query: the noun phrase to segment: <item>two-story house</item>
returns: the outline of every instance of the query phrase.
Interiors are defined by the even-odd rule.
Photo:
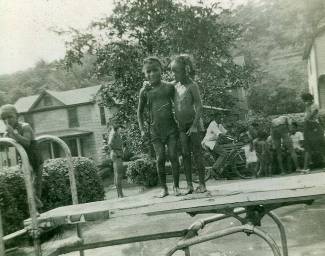
[[[318,30],[307,46],[305,50],[304,57],[307,61],[308,77],[309,91],[314,97],[315,103],[319,106],[321,110],[325,111],[325,24],[318,29]]]
[[[65,141],[69,147],[73,156],[84,156],[92,159],[97,163],[101,162],[103,142],[103,136],[107,131],[107,122],[117,108],[108,110],[98,104],[96,100],[96,95],[101,86],[90,87],[65,91],[55,91],[45,90],[40,95],[36,95],[19,98],[15,104],[20,118],[32,126],[37,136],[48,134],[57,136]],[[63,152],[57,144],[53,142],[46,142],[41,144],[41,150],[44,159],[55,158],[63,156]]]

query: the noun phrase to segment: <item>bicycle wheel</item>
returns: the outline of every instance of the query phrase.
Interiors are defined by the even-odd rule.
[[[253,178],[255,175],[255,169],[253,168],[247,168],[246,161],[245,153],[244,151],[240,149],[241,150],[236,151],[233,156],[231,160],[231,166],[233,173],[234,173],[241,178],[246,179]]]
[[[204,152],[203,157],[205,171],[205,175],[204,180],[205,182],[210,179],[212,170],[212,166],[214,162],[214,159],[212,155],[208,152]],[[199,183],[199,180],[198,169],[195,165],[195,160],[196,159],[192,158],[193,167],[192,180],[195,183]]]

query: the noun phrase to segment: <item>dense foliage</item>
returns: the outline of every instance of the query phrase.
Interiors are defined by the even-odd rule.
[[[144,158],[143,158],[132,161],[129,162],[126,173],[127,179],[129,183],[133,184],[142,185],[146,187],[150,187],[155,186],[158,184],[158,175],[156,171],[155,165],[155,161],[148,157]]]
[[[67,160],[65,159],[59,158],[48,161],[44,164],[43,171],[44,178],[43,185],[42,201],[44,205],[44,210],[52,209],[59,206],[68,205],[72,204],[70,189]],[[104,190],[95,163],[87,158],[81,157],[73,158],[73,167],[74,165],[77,184],[78,197],[79,203],[83,203],[102,200],[104,199]]]
[[[22,171],[17,168],[2,168],[0,175],[0,203],[3,225],[5,235],[16,231],[23,226],[23,220],[27,218],[29,215],[25,185]]]
[[[16,167],[7,169],[3,168],[0,174],[0,203],[5,234],[11,233],[23,227],[23,221],[29,217],[26,192],[23,174],[19,168]],[[57,207],[71,204],[71,196],[67,164],[65,159],[55,159],[47,161],[44,165],[43,178],[42,201],[44,205],[43,210],[45,211]],[[76,172],[77,185],[79,202],[83,203],[100,200],[104,200],[104,190],[97,172],[97,169],[93,161],[85,158],[74,158],[73,162]]]

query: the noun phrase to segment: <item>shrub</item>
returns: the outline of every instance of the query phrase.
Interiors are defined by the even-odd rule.
[[[144,158],[139,159],[129,162],[126,174],[128,182],[134,184],[142,185],[148,187],[156,186],[158,183],[158,176],[156,170],[155,161],[154,161],[148,157],[144,157]]]
[[[27,218],[29,214],[27,202],[27,198],[24,180],[23,172],[17,167],[13,167],[9,168],[2,168],[0,175],[0,204],[3,223],[4,233],[8,234],[23,228],[23,220]]]
[[[42,201],[44,205],[44,210],[52,209],[61,206],[72,204],[68,171],[67,160],[62,158],[48,160],[44,165],[43,170],[43,186]],[[87,158],[79,157],[77,158],[73,158],[73,164],[75,171],[79,203],[83,203],[101,200],[104,200],[104,189],[99,176],[97,168],[94,162]]]
[[[102,179],[109,178],[107,177],[112,177],[114,173],[113,168],[113,161],[109,158],[107,159],[106,159],[98,166],[99,170],[99,174]]]
[[[23,221],[29,217],[29,213],[24,178],[22,170],[17,167],[2,168],[0,175],[0,204],[5,235],[23,228]],[[50,159],[44,164],[43,171],[42,201],[44,205],[44,211],[61,206],[72,204],[67,163],[65,159]],[[86,158],[73,158],[73,164],[75,168],[79,202],[83,203],[100,200],[104,200],[104,190],[94,162]]]

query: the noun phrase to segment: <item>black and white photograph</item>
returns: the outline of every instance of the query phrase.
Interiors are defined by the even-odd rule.
[[[286,256],[325,256],[325,0],[0,0],[0,256]]]

